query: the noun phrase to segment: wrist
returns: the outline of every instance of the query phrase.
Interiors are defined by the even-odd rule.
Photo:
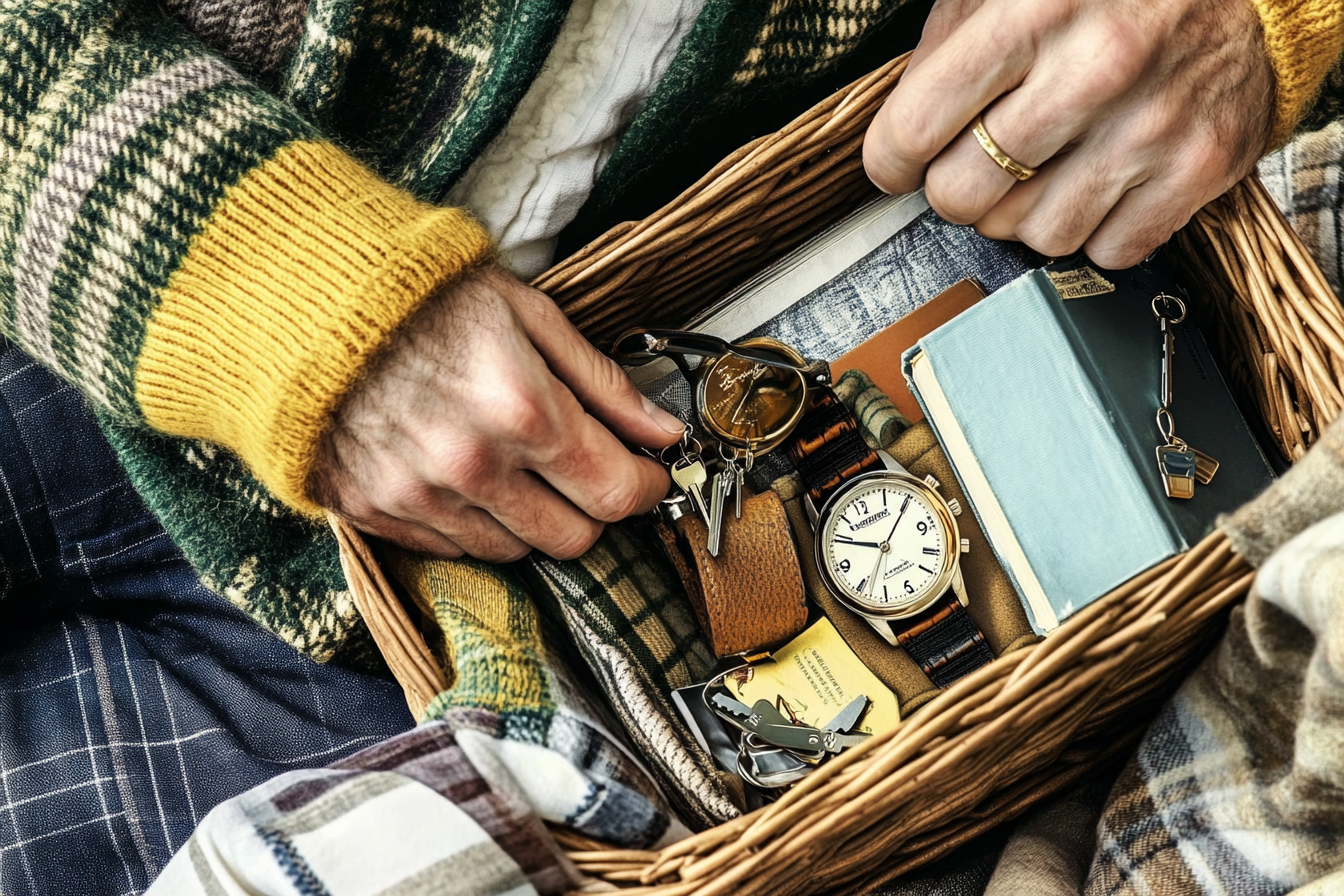
[[[1314,99],[1331,67],[1344,51],[1344,7],[1334,0],[1251,0],[1263,26],[1264,43],[1275,77],[1274,115],[1268,149],[1276,148],[1286,142]]]
[[[461,210],[430,206],[385,183],[329,143],[291,143],[227,192],[170,280],[147,329],[136,372],[136,399],[148,423],[163,432],[213,441],[235,450],[279,500],[306,513],[319,512],[307,489],[322,438],[342,397],[354,386],[397,329],[436,291],[490,257],[492,249],[486,234]]]

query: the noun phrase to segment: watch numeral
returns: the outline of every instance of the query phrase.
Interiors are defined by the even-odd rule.
[[[851,537],[838,532],[833,535],[833,540],[842,542],[851,543],[855,540]],[[925,549],[927,553],[929,549]]]
[[[850,560],[846,558],[841,560],[838,565],[841,572],[847,573],[851,568],[851,564]]]
[[[916,589],[912,586],[909,580],[904,581],[904,588],[907,594],[911,594],[915,592]]]
[[[917,567],[921,570],[931,575],[933,574],[933,570],[928,569],[921,564]]]
[[[939,549],[935,547],[923,547],[923,554],[927,555],[938,556],[940,553]]]

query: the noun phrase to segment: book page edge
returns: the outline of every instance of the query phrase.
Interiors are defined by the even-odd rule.
[[[918,390],[930,422],[937,420],[937,429],[940,440],[973,503],[987,537],[1001,557],[1011,569],[1043,635],[1058,627],[1060,622],[981,468],[939,384],[926,354],[920,349],[909,358],[910,377]]]

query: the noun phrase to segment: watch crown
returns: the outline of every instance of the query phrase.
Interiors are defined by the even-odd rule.
[[[962,507],[959,501],[956,498],[947,500],[948,507],[954,516],[960,516],[962,512]]]
[[[960,550],[962,554],[969,553],[970,549],[970,540],[966,538],[960,538]]]
[[[931,474],[929,474],[924,477],[924,482],[933,489],[938,489],[940,486],[939,480]]]

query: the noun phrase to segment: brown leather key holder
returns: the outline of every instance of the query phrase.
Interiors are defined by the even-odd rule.
[[[716,655],[722,657],[760,652],[780,646],[801,632],[808,621],[805,591],[796,548],[782,501],[773,491],[744,497],[742,516],[725,529],[719,556],[712,556],[706,546],[707,526],[689,507],[681,494],[662,503],[655,515],[655,527],[663,547],[684,586],[693,607]]]

